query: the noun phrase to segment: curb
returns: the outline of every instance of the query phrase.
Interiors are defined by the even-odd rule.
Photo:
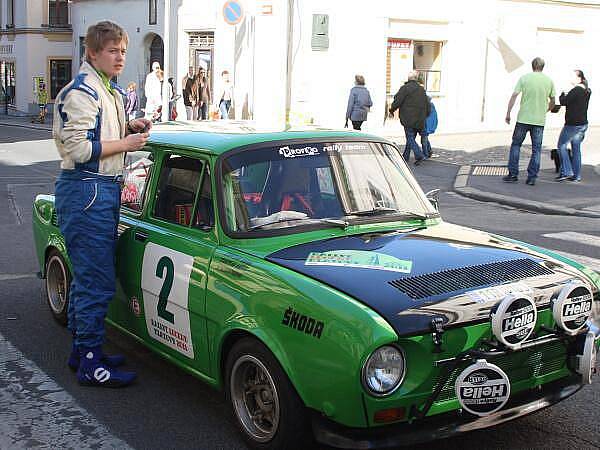
[[[467,186],[469,176],[471,169],[471,165],[463,165],[460,168],[455,179],[454,186],[454,190],[457,194],[480,201],[493,202],[533,212],[542,213],[550,215],[556,215],[573,216],[593,218],[600,218],[600,213],[591,211],[585,211],[572,208],[556,206],[552,204],[543,202],[516,198],[500,194],[492,193],[471,187]],[[595,171],[600,172],[600,166],[596,166]]]
[[[26,123],[13,122],[9,121],[4,121],[0,120],[0,125],[5,126],[10,126],[24,128],[28,129],[32,129],[51,132],[52,130],[52,126],[50,125],[41,125],[43,124],[38,125]]]

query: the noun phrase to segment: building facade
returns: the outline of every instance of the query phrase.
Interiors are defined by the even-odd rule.
[[[3,112],[7,99],[10,111],[14,113],[34,113],[38,111],[38,90],[42,85],[47,91],[48,100],[52,102],[55,96],[72,77],[72,34],[70,22],[69,5],[68,0],[0,0],[0,100]]]
[[[507,103],[518,78],[531,70],[530,62],[537,55],[547,60],[545,71],[555,82],[557,93],[569,89],[568,80],[573,69],[583,69],[593,90],[596,75],[600,76],[600,60],[591,56],[600,37],[600,1],[526,0],[422,0],[418,2],[393,2],[386,0],[372,0],[367,4],[355,0],[234,0],[241,8],[241,14],[231,16],[231,2],[223,0],[72,0],[73,59],[78,60],[82,54],[82,39],[89,24],[107,18],[117,21],[127,29],[130,37],[128,64],[119,81],[122,85],[135,80],[143,97],[143,84],[152,62],[157,59],[175,81],[178,92],[189,66],[208,68],[215,105],[219,99],[221,70],[229,70],[234,86],[234,117],[277,126],[286,123],[314,123],[330,127],[341,127],[344,121],[348,94],[356,74],[364,75],[374,103],[365,128],[372,132],[401,133],[398,120],[386,118],[386,111],[409,70],[416,69],[438,111],[440,121],[439,130],[449,132],[506,129],[504,122]],[[600,119],[600,104],[593,95],[589,113],[591,123]],[[549,115],[547,126],[561,126],[563,118],[562,113]]]

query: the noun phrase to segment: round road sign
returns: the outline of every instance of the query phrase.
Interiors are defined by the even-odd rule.
[[[231,25],[237,25],[243,20],[244,16],[244,11],[240,1],[238,0],[229,0],[224,3],[223,10],[223,15],[225,22]]]

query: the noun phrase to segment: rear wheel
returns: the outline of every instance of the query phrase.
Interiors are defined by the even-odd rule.
[[[67,265],[63,257],[57,250],[53,249],[49,253],[46,260],[46,265],[45,288],[43,289],[44,295],[54,318],[58,322],[62,325],[67,325],[68,318],[67,318],[69,299],[69,293],[71,281],[71,275]]]
[[[250,447],[258,449],[286,449],[307,448],[311,441],[312,436],[305,407],[280,365],[270,351],[257,339],[245,338],[235,344],[228,356],[226,366],[227,395],[232,405],[235,418],[239,428]]]

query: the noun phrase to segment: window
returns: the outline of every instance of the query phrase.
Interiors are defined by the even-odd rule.
[[[441,78],[441,64],[442,42],[426,41],[414,41],[413,66],[419,73],[419,80],[423,85],[427,92],[440,92]]]
[[[124,184],[121,193],[121,205],[126,208],[135,211],[141,212],[146,196],[146,188],[149,181],[154,162],[153,154],[149,152],[138,152],[132,153],[127,153],[124,172]]]
[[[150,0],[148,1],[149,7],[149,25],[153,25],[157,24],[157,0]]]
[[[14,28],[15,23],[14,18],[14,0],[7,0],[7,11],[6,28]]]
[[[8,105],[15,105],[15,89],[16,85],[15,72],[15,62],[0,61],[0,103],[4,104],[8,100]]]
[[[50,91],[51,99],[55,99],[59,92],[72,78],[72,64],[71,60],[54,59],[50,61]]]
[[[48,4],[49,6],[49,12],[48,16],[49,20],[49,25],[52,27],[60,27],[69,25],[68,8],[68,0],[49,0]]]
[[[207,164],[200,160],[178,155],[170,155],[164,160],[158,184],[154,209],[154,216],[169,222],[189,227],[191,225],[196,228],[205,229],[211,228],[214,223],[214,215],[212,199],[211,180],[209,168]]]

